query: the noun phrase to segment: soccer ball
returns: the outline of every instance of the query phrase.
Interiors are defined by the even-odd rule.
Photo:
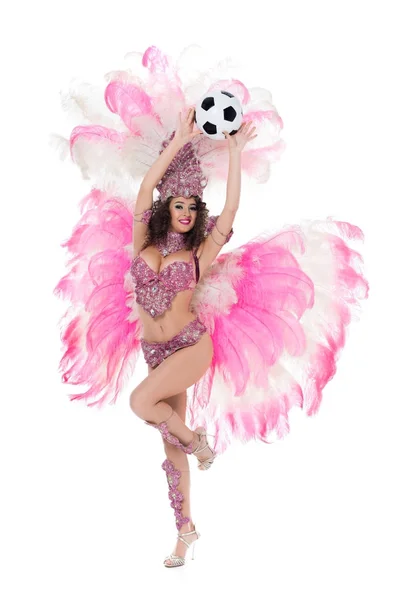
[[[219,140],[226,139],[222,131],[227,131],[230,135],[234,135],[241,125],[243,118],[243,111],[239,100],[229,92],[221,90],[217,90],[208,93],[200,99],[196,105],[195,112],[195,121],[199,129],[207,136],[212,139]]]

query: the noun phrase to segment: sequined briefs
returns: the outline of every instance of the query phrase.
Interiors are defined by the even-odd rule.
[[[178,350],[185,347],[190,346],[195,344],[207,330],[197,316],[196,319],[190,322],[176,335],[171,339],[165,342],[148,342],[141,337],[141,345],[146,363],[153,367],[153,368],[157,366],[166,358]]]

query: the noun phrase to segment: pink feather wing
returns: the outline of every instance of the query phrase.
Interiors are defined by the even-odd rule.
[[[140,324],[132,309],[134,301],[129,275],[130,251],[132,240],[132,213],[121,198],[110,197],[98,190],[93,191],[83,199],[81,207],[83,214],[68,240],[63,244],[73,256],[68,262],[69,271],[57,284],[54,293],[69,302],[70,306],[61,319],[61,339],[65,350],[59,364],[63,382],[76,386],[86,386],[86,390],[69,394],[70,400],[83,400],[90,406],[100,407],[106,403],[114,403],[133,372],[140,347]]]
[[[210,368],[193,388],[189,403],[191,426],[202,424],[215,432],[217,450],[222,453],[234,437],[243,441],[254,439],[270,442],[274,436],[281,438],[289,432],[289,411],[294,406],[301,406],[308,415],[315,414],[321,402],[323,388],[336,372],[336,362],[345,342],[345,331],[359,307],[360,301],[368,296],[368,285],[362,274],[362,256],[348,245],[347,240],[363,239],[361,230],[349,224],[328,220],[288,228],[273,236],[263,234],[231,252],[221,255],[204,276],[193,299],[193,305],[212,337],[214,353]]]

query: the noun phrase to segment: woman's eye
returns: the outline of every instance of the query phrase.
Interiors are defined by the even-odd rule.
[[[179,210],[184,208],[183,207],[182,205],[181,205],[175,205],[175,208]],[[191,208],[190,206],[191,210],[197,211],[197,207],[195,206],[191,206]]]

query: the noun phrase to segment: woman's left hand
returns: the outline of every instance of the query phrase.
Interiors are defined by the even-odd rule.
[[[199,128],[193,129],[195,121],[195,107],[190,107],[186,112],[183,117],[180,111],[178,117],[178,122],[174,137],[175,141],[179,143],[182,146],[191,141],[197,136],[204,134]]]
[[[229,151],[232,152],[241,152],[244,148],[247,143],[257,137],[257,134],[253,134],[256,130],[255,126],[250,129],[253,122],[254,121],[250,121],[246,123],[243,123],[239,129],[236,134],[232,135],[225,131],[223,132],[225,137],[228,141]]]

